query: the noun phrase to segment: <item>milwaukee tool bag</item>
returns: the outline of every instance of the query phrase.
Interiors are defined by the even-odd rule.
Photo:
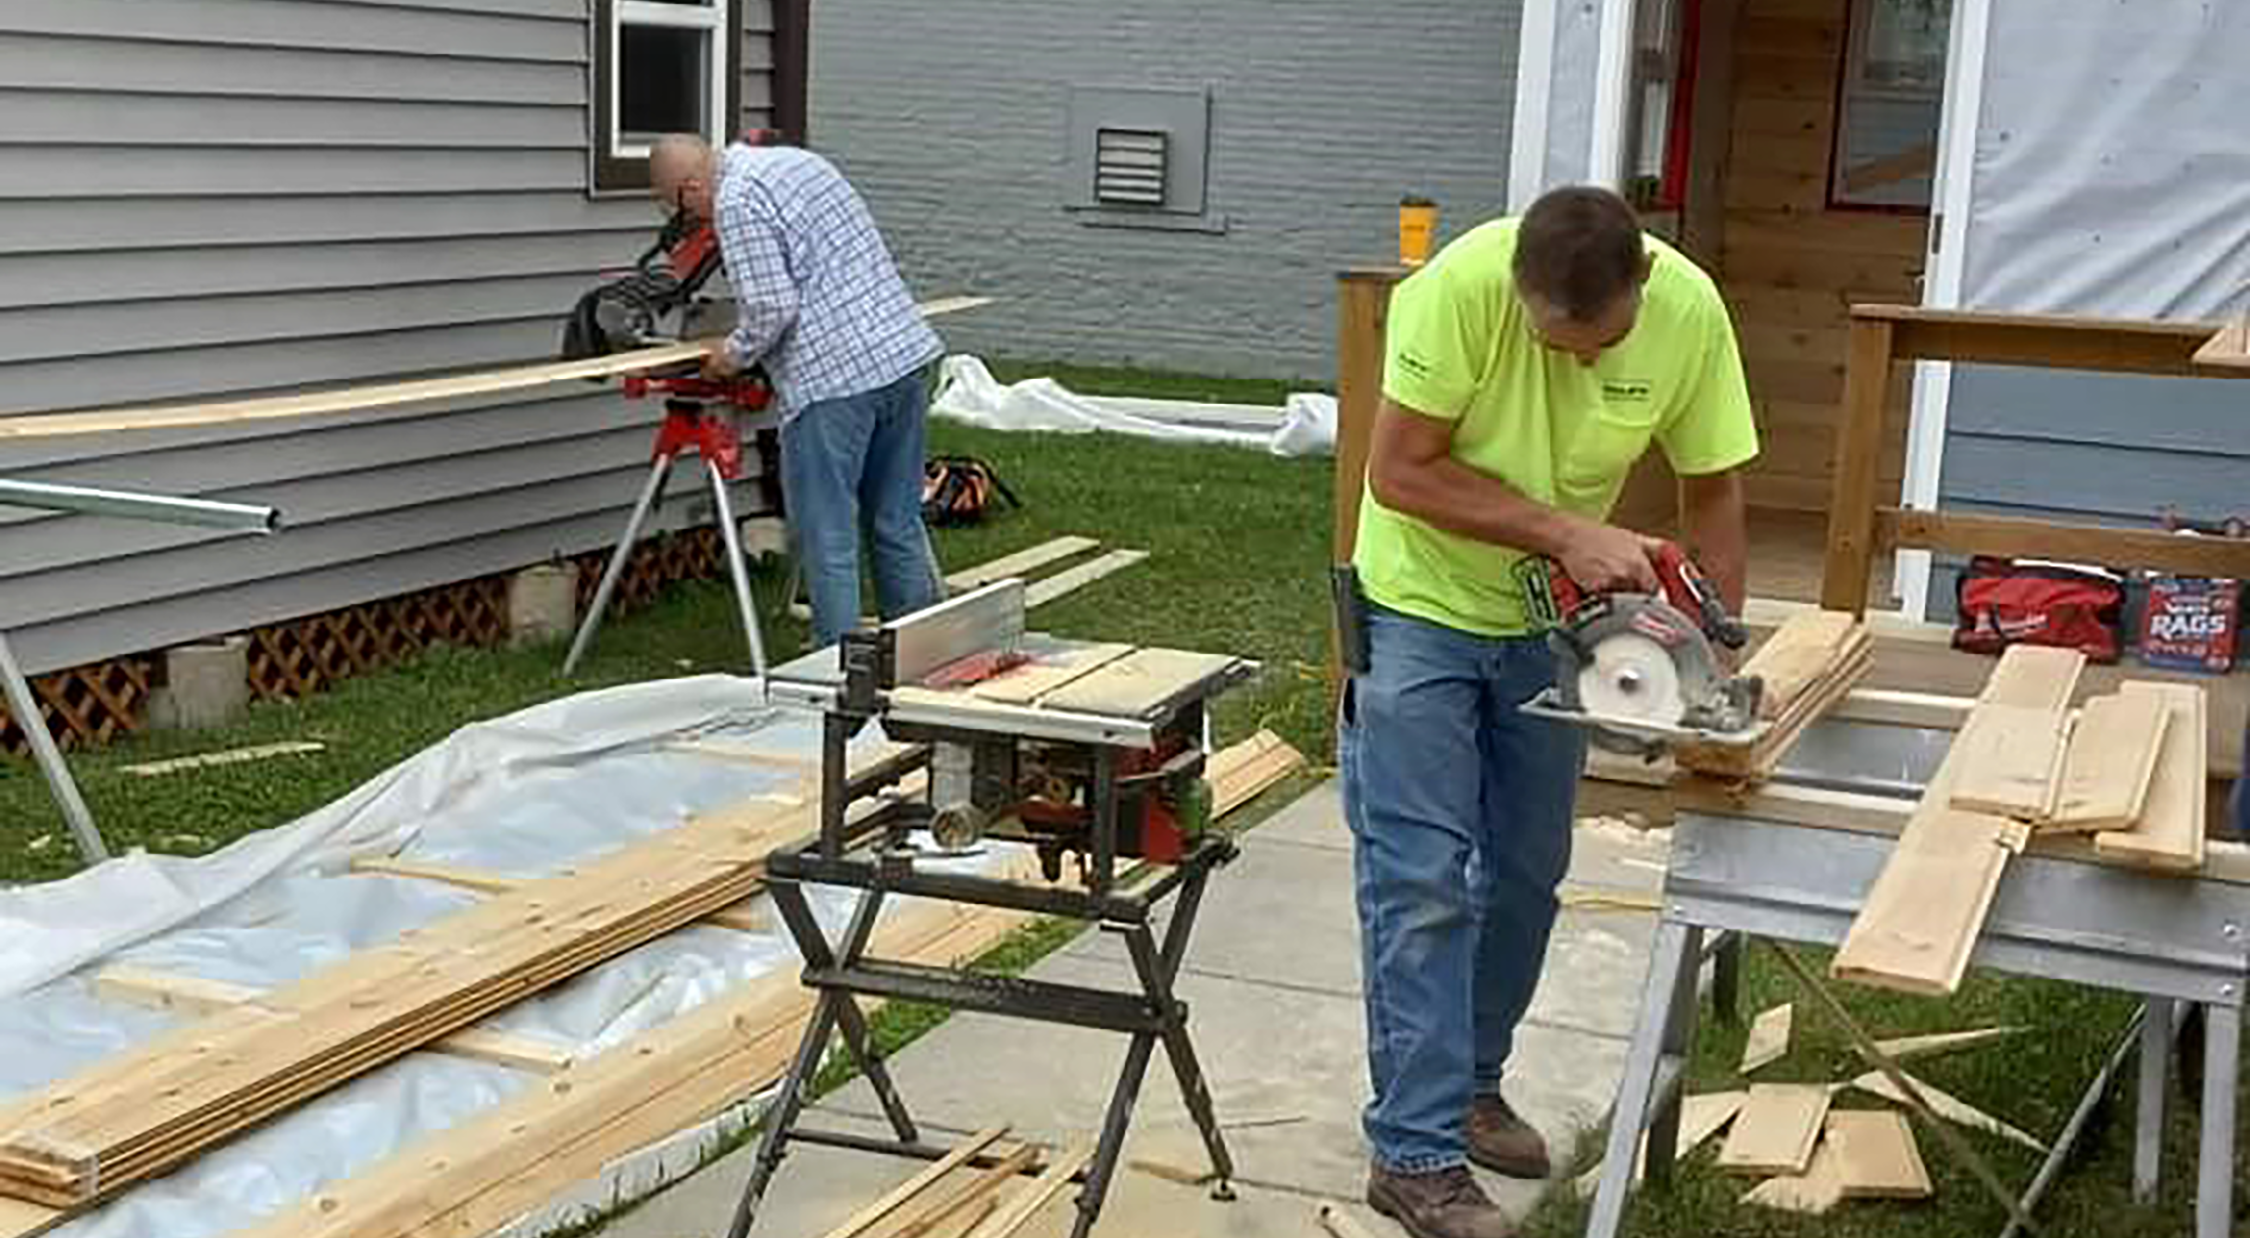
[[[2056,563],[1981,556],[1973,559],[1957,585],[1958,624],[1952,639],[1956,649],[1994,655],[2015,643],[2079,649],[2095,662],[2112,663],[2119,659],[2125,590],[2122,579],[2103,570]]]

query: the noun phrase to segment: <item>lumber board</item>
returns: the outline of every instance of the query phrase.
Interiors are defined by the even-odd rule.
[[[946,584],[953,590],[966,591],[1029,572],[1076,556],[1099,546],[1097,539],[1081,536],[1068,535],[1054,538],[1023,550],[964,569],[946,576]]]
[[[2194,872],[2204,867],[2207,849],[2206,820],[2208,785],[2206,694],[2201,687],[2171,684],[2127,683],[2122,691],[2162,697],[2169,714],[2141,813],[2130,830],[2095,833],[2094,846],[2098,854],[2161,871]]]
[[[823,1238],[857,1238],[896,1212],[954,1170],[996,1143],[1007,1133],[1007,1126],[992,1126],[975,1133],[955,1147],[944,1156],[886,1194],[862,1208],[826,1234]]]
[[[1067,684],[1038,700],[1041,708],[1116,717],[1139,718],[1149,716],[1177,700],[1193,686],[1232,667],[1239,660],[1229,655],[1144,647]]]
[[[1038,1158],[1038,1148],[1025,1144],[1005,1153],[991,1166],[977,1170],[960,1183],[940,1183],[940,1188],[952,1187],[927,1202],[917,1200],[921,1207],[896,1228],[886,1232],[885,1238],[928,1238],[966,1213],[972,1213],[980,1204],[989,1211],[1000,1188],[1033,1165]]]
[[[623,1045],[583,1060],[544,1085],[526,1090],[278,1213],[237,1238],[450,1238],[491,1232],[564,1189],[593,1176],[615,1160],[717,1114],[780,1079],[795,1051],[815,999],[791,972],[778,972],[739,987]],[[914,900],[878,923],[873,950],[885,957],[940,967],[983,954],[1030,918],[1020,913]]]
[[[1206,774],[1212,788],[1211,814],[1214,819],[1223,818],[1275,785],[1306,763],[1302,754],[1270,730],[1262,730],[1251,737],[1214,754],[1209,758]]]
[[[482,871],[442,865],[427,864],[392,856],[363,856],[352,859],[351,872],[427,880],[483,894],[499,894],[515,891],[538,879],[507,877]],[[747,897],[743,902],[703,917],[699,924],[745,932],[763,932],[769,924]],[[775,798],[770,801],[788,805],[802,802],[801,798]]]
[[[970,1238],[1011,1238],[1025,1228],[1091,1161],[1095,1149],[1089,1143],[1073,1146],[1045,1168],[1041,1174],[1017,1193],[994,1215],[971,1232]]]
[[[1953,755],[1958,767],[1949,802],[1957,810],[1997,815],[2025,821],[2042,821],[2051,815],[2065,747],[2066,714],[2061,710],[1980,703],[1954,741]]]
[[[306,754],[326,750],[327,744],[315,741],[288,741],[205,753],[158,761],[130,764],[119,767],[122,772],[141,777],[156,777],[182,771],[258,761],[277,756]]]
[[[2141,816],[2171,713],[2164,693],[2148,691],[2125,691],[2088,700],[2072,730],[2065,754],[2053,814],[2041,826],[2056,830],[2115,830],[2128,828]]]
[[[2208,341],[2199,347],[2194,355],[2194,361],[2198,366],[2250,369],[2250,315],[2230,323],[2215,333]]]
[[[1818,1084],[1751,1084],[1741,1110],[1736,1115],[1717,1162],[1720,1168],[1740,1172],[1802,1174],[1809,1168],[1831,1100],[1829,1088]]]
[[[1144,550],[1122,549],[1108,552],[1090,561],[1064,570],[1030,583],[1026,589],[1024,605],[1028,609],[1042,606],[1093,582],[1140,563],[1150,556]]]
[[[1806,692],[1821,682],[1838,664],[1860,626],[1849,613],[1815,609],[1790,616],[1758,648],[1743,667],[1743,674],[1760,676],[1765,682],[1759,713],[1768,720],[1778,719]]]
[[[1907,1076],[1932,1112],[1955,1125],[1976,1129],[2016,1143],[2042,1155],[2050,1151],[2045,1142],[1935,1087],[1918,1077]],[[1907,1097],[1881,1070],[1867,1072],[1851,1081],[1851,1087],[1901,1105],[1909,1104]]]
[[[1895,1111],[1867,1110],[1831,1110],[1827,1120],[1825,1146],[1833,1151],[1844,1198],[1923,1199],[1933,1194],[1932,1184],[1906,1114]]]
[[[1745,788],[1705,779],[1686,779],[1672,788],[1671,799],[1679,811],[1765,820],[1808,827],[1897,836],[1904,832],[1916,807],[1912,803],[1891,797],[1781,784]],[[2115,867],[2127,866],[2126,860],[2097,853],[2090,835],[2034,832],[2025,852],[2047,858]],[[2224,840],[2206,842],[2206,859],[2198,878],[2235,885],[2250,885],[2250,845]]]
[[[1949,995],[1958,989],[2010,857],[2024,849],[2030,837],[2030,827],[2011,818],[1955,808],[1955,792],[1973,750],[1957,741],[1931,780],[1830,967],[1837,979],[1920,994]],[[2018,645],[2004,652],[1970,714],[1969,729],[1996,710],[2034,709],[2059,715],[2071,699],[2086,659],[2076,651]]]
[[[252,986],[124,965],[113,965],[95,973],[91,981],[98,996],[115,1001],[194,1015],[203,1015],[256,1002],[266,991]],[[431,1044],[433,1051],[541,1074],[551,1074],[568,1066],[573,1057],[569,1049],[533,1037],[469,1028]]]
[[[1739,1069],[1745,1076],[1784,1057],[1789,1049],[1793,1027],[1793,1005],[1785,1003],[1762,1012],[1753,1022],[1746,1040]]]
[[[210,1146],[362,1073],[463,1029],[502,1007],[741,900],[761,885],[763,857],[777,845],[808,832],[811,812],[763,804],[707,815],[561,876],[525,885],[270,993],[254,1004],[219,1012],[40,1091],[24,1119],[0,1135],[0,1192],[59,1206],[89,1202],[171,1169]]]
[[[1118,643],[1100,643],[1042,656],[1029,663],[969,687],[969,693],[979,698],[1008,704],[1029,705],[1046,695],[1132,652],[1135,646]]]
[[[1709,777],[1756,783],[1770,779],[1791,747],[1809,726],[1848,697],[1872,669],[1872,642],[1863,625],[1857,625],[1833,650],[1834,661],[1827,673],[1798,689],[1788,707],[1763,735],[1748,743],[1702,742],[1675,746],[1673,760],[1680,768]],[[1807,618],[1817,622],[1818,612],[1807,612]]]
[[[0,419],[0,439],[20,439],[213,425],[363,411],[525,390],[578,380],[597,380],[702,360],[714,341],[697,341],[630,351],[599,358],[306,393],[210,403],[38,415]]]

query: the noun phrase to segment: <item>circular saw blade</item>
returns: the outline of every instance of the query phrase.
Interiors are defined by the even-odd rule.
[[[1658,642],[1637,632],[1621,631],[1604,636],[1592,644],[1592,660],[1580,669],[1577,682],[1579,705],[1588,715],[1669,724],[1677,724],[1688,709],[1687,687],[1670,652]]]

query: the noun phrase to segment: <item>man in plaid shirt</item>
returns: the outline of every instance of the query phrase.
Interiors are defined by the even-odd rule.
[[[782,428],[782,476],[796,548],[811,599],[816,647],[832,644],[857,624],[860,614],[860,535],[863,522],[872,545],[872,565],[880,614],[891,619],[941,601],[943,589],[921,514],[928,393],[924,370],[942,354],[942,343],[921,316],[861,198],[829,161],[802,148],[736,145],[719,152],[695,135],[674,135],[658,141],[651,153],[651,192],[664,207],[715,222],[739,314],[737,328],[706,362],[706,374],[724,379],[761,360],[773,382]]]

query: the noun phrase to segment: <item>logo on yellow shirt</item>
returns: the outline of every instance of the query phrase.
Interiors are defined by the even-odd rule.
[[[1605,379],[1602,384],[1603,396],[1606,402],[1615,403],[1646,404],[1653,400],[1654,384],[1647,380],[1631,380]]]

